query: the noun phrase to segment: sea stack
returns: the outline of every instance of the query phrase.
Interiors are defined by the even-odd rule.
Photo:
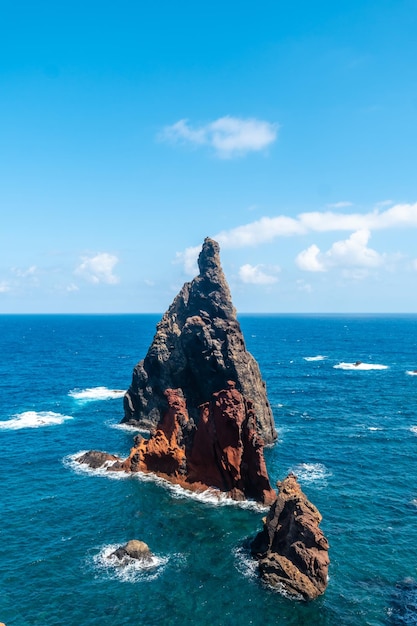
[[[158,324],[155,336],[146,356],[134,369],[131,385],[124,398],[124,417],[122,422],[144,428],[151,428],[159,423],[168,409],[166,389],[180,389],[185,401],[189,417],[197,424],[200,416],[200,405],[210,401],[213,394],[227,388],[227,381],[232,381],[244,398],[252,403],[257,432],[262,437],[265,444],[272,444],[277,437],[271,409],[257,362],[247,350],[228,286],[220,262],[218,242],[206,237],[198,261],[200,275],[184,285]]]
[[[278,484],[278,497],[271,507],[268,515],[264,520],[263,531],[256,536],[251,547],[253,556],[258,559],[260,576],[268,585],[281,590],[291,597],[297,597],[306,600],[311,600],[322,594],[327,587],[329,562],[328,551],[328,541],[319,527],[322,518],[316,507],[310,502],[302,491],[295,475],[291,474]]]
[[[250,499],[270,505],[277,495],[270,485],[263,454],[264,442],[271,443],[277,438],[272,414],[258,365],[246,348],[226,280],[220,265],[218,244],[207,237],[199,257],[200,274],[190,283],[185,284],[157,326],[157,331],[146,356],[134,369],[132,383],[125,397],[125,423],[150,430],[150,438],[136,436],[129,456],[125,460],[110,458],[95,451],[83,455],[77,461],[96,467],[102,457],[107,471],[151,472],[173,483],[194,491],[211,490],[224,493],[236,500]]]

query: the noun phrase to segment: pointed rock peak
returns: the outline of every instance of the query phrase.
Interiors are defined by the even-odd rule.
[[[205,275],[210,271],[216,270],[221,271],[220,257],[219,252],[220,251],[219,244],[214,240],[208,237],[206,237],[203,244],[202,249],[199,255],[198,264],[201,276]]]
[[[149,422],[155,426],[162,418],[167,409],[167,398],[165,393],[167,389],[181,389],[189,415],[197,424],[200,418],[200,405],[211,400],[212,394],[227,388],[227,381],[233,381],[246,400],[253,404],[257,431],[267,444],[277,439],[271,408],[267,398],[265,384],[262,380],[258,365],[246,348],[244,339],[236,314],[228,284],[220,264],[220,248],[217,242],[207,237],[204,242],[198,259],[200,274],[185,284],[157,325],[157,331],[146,356],[134,369],[131,386],[125,396],[125,422],[149,427]]]

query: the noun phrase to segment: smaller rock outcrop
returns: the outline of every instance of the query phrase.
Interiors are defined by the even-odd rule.
[[[145,563],[152,563],[152,554],[148,546],[145,542],[138,540],[130,540],[123,546],[121,546],[112,553],[109,558],[113,557],[117,557],[120,561],[124,561],[126,557],[138,560]]]
[[[105,467],[110,464],[114,463],[116,461],[121,460],[116,456],[108,453],[95,450],[91,450],[84,453],[76,459],[79,463],[87,465],[93,469],[97,469],[101,467]]]
[[[295,475],[291,474],[278,484],[278,496],[264,521],[263,531],[256,536],[251,546],[252,555],[259,560],[259,574],[268,585],[282,590],[290,596],[311,600],[322,594],[327,587],[329,562],[328,551],[328,541],[319,527],[322,518],[316,507],[310,502],[302,491]]]

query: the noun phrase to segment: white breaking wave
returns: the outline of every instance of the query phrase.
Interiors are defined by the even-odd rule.
[[[34,411],[27,411],[12,416],[12,419],[0,421],[0,429],[6,429],[15,430],[29,428],[36,428],[53,425],[58,425],[67,420],[73,419],[72,416],[65,415],[49,411],[38,412]]]
[[[417,435],[417,426],[413,425],[415,426],[411,426],[409,430],[413,433]]]
[[[70,391],[68,395],[77,400],[91,401],[92,400],[103,400],[116,399],[123,398],[126,392],[125,390],[115,389],[111,389],[101,386],[100,387],[88,388],[82,390],[78,389],[74,389]]]
[[[342,363],[332,366],[336,369],[351,370],[383,370],[388,369],[388,366],[379,364],[363,363],[362,362],[350,363],[340,362]]]
[[[79,463],[76,459],[86,453],[86,450],[82,450],[76,453],[66,456],[62,461],[64,465],[73,471],[80,474],[86,474],[120,480],[123,479],[135,479],[145,482],[154,482],[165,488],[169,489],[175,498],[187,498],[217,506],[235,506],[260,512],[266,512],[270,508],[252,500],[238,501],[232,499],[220,490],[213,487],[197,492],[184,488],[177,484],[173,484],[166,479],[151,473],[140,472],[108,471],[107,468],[112,465],[113,461],[108,461],[101,467],[95,469],[84,463]]]
[[[115,556],[111,556],[121,545],[105,545],[93,558],[93,562],[96,568],[103,571],[112,578],[116,578],[125,582],[151,581],[157,578],[168,562],[168,557],[162,557],[154,555],[148,560],[141,560],[125,557],[122,561]]]
[[[136,433],[142,433],[148,435],[150,434],[150,430],[145,429],[143,428],[139,428],[135,426],[127,424],[121,423],[110,423],[110,422],[106,424],[111,428],[117,429],[118,430],[122,430],[131,433],[135,432]]]
[[[79,474],[88,474],[94,476],[101,476],[112,479],[117,479],[117,480],[129,478],[133,476],[133,474],[122,471],[107,471],[107,467],[111,466],[114,461],[108,461],[98,468],[92,468],[87,464],[78,462],[77,459],[88,451],[86,450],[82,450],[75,453],[64,457],[62,461],[64,466]]]
[[[413,376],[417,376],[417,370],[410,370],[406,371],[407,374]]]
[[[247,549],[241,546],[233,549],[233,554],[235,558],[235,566],[238,571],[246,578],[258,578],[258,561],[250,555]]]
[[[320,361],[324,360],[328,357],[321,355],[316,355],[318,356],[304,357],[303,356],[304,360],[305,360],[309,362]]]
[[[325,465],[320,463],[302,463],[297,465],[289,470],[296,475],[300,482],[312,483],[318,482],[323,484],[327,484],[327,478],[331,476],[331,472],[327,469]]]

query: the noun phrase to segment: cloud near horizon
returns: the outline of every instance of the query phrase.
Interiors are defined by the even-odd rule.
[[[172,125],[165,127],[159,135],[159,140],[198,146],[207,146],[212,147],[218,157],[224,159],[230,159],[234,157],[244,156],[250,152],[258,152],[264,150],[276,140],[279,127],[278,124],[252,118],[244,119],[230,116],[226,116],[197,127],[192,127],[186,119],[182,119]]]
[[[295,262],[299,269],[310,272],[326,272],[333,268],[363,268],[368,269],[380,267],[388,260],[388,256],[367,246],[373,230],[381,230],[405,228],[417,228],[417,203],[397,204],[383,211],[381,204],[386,207],[386,203],[380,203],[375,210],[362,214],[355,212],[336,213],[332,211],[321,211],[300,213],[296,218],[283,215],[272,217],[263,217],[255,221],[227,230],[221,231],[212,237],[225,249],[234,249],[257,246],[271,242],[280,237],[291,237],[305,235],[312,233],[325,233],[343,231],[350,231],[350,236],[346,239],[336,241],[326,252],[322,252],[315,242],[297,255]],[[201,247],[195,246],[177,254],[177,261],[183,263],[185,271],[189,276],[198,272],[196,260]],[[254,281],[257,274],[254,268],[258,268],[257,272],[263,272],[260,265],[253,266],[246,264],[240,278],[246,282]]]
[[[376,230],[392,228],[417,228],[417,203],[412,204],[401,204],[395,205],[385,211],[375,210],[364,214],[356,213],[335,213],[331,211],[302,213],[294,218],[282,215],[274,217],[263,217],[256,221],[225,231],[221,231],[214,237],[223,247],[232,248],[238,248],[257,245],[270,242],[278,237],[302,235],[312,232],[319,232],[371,230]]]
[[[116,284],[119,282],[119,278],[112,273],[115,266],[119,261],[117,256],[107,253],[99,253],[89,257],[86,256],[82,257],[82,263],[75,269],[74,273],[81,276],[88,281],[95,284],[103,283],[110,284]]]
[[[348,239],[335,242],[326,253],[322,253],[315,243],[305,250],[299,253],[296,258],[296,264],[301,270],[313,272],[320,272],[327,271],[335,267],[350,268],[375,268],[380,266],[385,262],[385,257],[367,246],[370,236],[370,232],[366,229],[355,231]]]
[[[275,274],[281,270],[277,267],[264,271],[265,266],[261,264],[254,266],[250,264],[245,264],[239,268],[239,277],[242,282],[248,284],[268,285],[276,283],[279,280]]]

